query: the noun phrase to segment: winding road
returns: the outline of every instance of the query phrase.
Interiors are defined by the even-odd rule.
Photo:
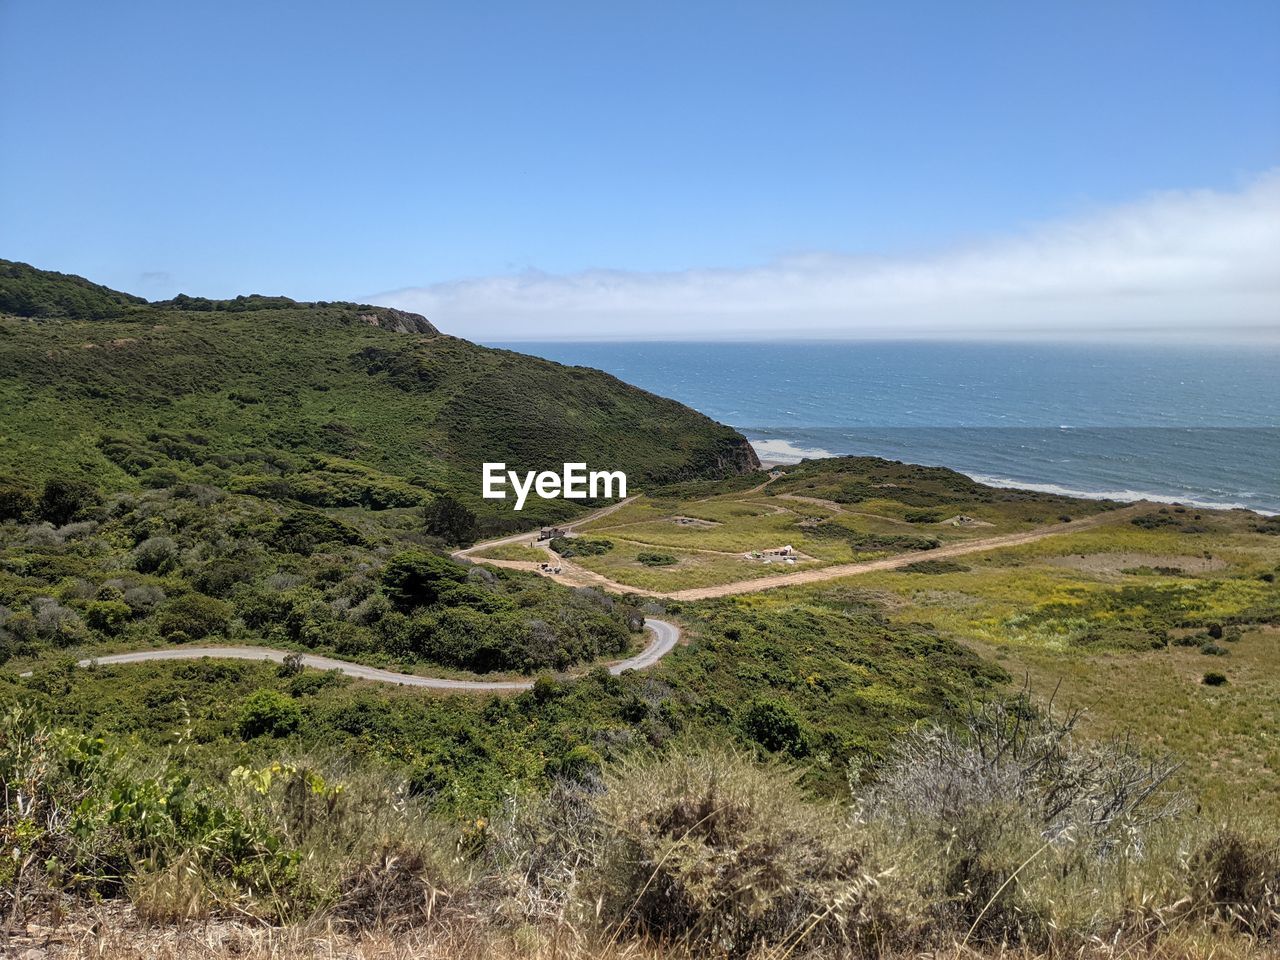
[[[1151,504],[1141,503],[1117,510],[1021,532],[949,544],[924,552],[914,552],[866,562],[843,564],[666,593],[628,586],[560,559],[564,573],[547,575],[568,586],[590,585],[617,592],[683,600],[700,600],[817,582],[869,572],[896,569],[924,559],[944,559],[1019,545],[1112,523],[1149,509]],[[468,680],[405,674],[304,652],[301,656],[302,665],[321,670],[336,670],[355,678],[400,685],[459,692],[497,692],[531,689],[533,680]],[[211,658],[282,661],[293,652],[265,647],[233,646],[183,647],[112,654],[79,661],[79,667],[145,662]],[[678,626],[665,620],[646,618],[645,627],[654,637],[641,653],[608,666],[611,674],[650,668],[675,647],[682,635]],[[501,545],[526,541],[532,535],[526,532],[480,543],[454,553],[454,558],[537,572],[539,566],[532,562],[498,560],[476,557],[477,553]],[[563,525],[567,530],[597,520],[624,507],[634,496]]]
[[[524,690],[533,687],[534,680],[487,681],[483,680],[465,680],[404,674],[332,658],[305,653],[300,656],[302,665],[321,670],[337,670],[354,678],[401,685],[451,691],[478,692],[495,692]],[[203,658],[282,661],[293,652],[274,648],[242,646],[213,646],[209,647],[176,647],[158,650],[141,650],[80,660],[77,666],[84,667],[157,661],[187,660]],[[641,652],[632,657],[610,665],[608,671],[616,675],[628,670],[647,669],[673,649],[680,639],[681,631],[675,624],[662,620],[646,618],[644,627],[653,634],[653,639]]]

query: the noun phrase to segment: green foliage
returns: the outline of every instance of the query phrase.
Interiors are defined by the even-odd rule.
[[[914,523],[933,523],[956,513],[982,513],[983,505],[997,505],[1003,510],[1014,510],[1023,504],[1053,517],[1068,509],[1079,515],[1112,508],[1117,504],[1104,501],[1087,501],[1030,491],[985,486],[954,470],[909,464],[872,457],[838,457],[804,462],[783,468],[784,476],[769,487],[770,494],[793,493],[834,501],[843,504],[857,504],[870,501],[895,503],[903,512],[904,519]],[[938,507],[947,509],[944,515]]]
[[[550,542],[551,549],[565,558],[597,556],[607,553],[613,549],[613,543],[609,539],[581,537],[555,537]]]
[[[860,532],[848,528],[836,523],[822,523],[808,529],[807,533],[814,537],[845,540],[855,552],[882,552],[923,551],[937,548],[940,544],[939,538],[907,534],[895,534]]]
[[[670,554],[658,552],[642,551],[637,554],[636,560],[643,565],[653,567],[674,565],[677,561],[676,557]]]
[[[328,544],[339,544],[344,545],[360,543],[362,538],[359,533],[337,519],[315,510],[293,510],[281,518],[277,524],[272,537],[273,545],[282,551],[306,555],[310,555],[317,547]]]
[[[672,401],[635,389],[606,374],[482,347],[439,334],[423,318],[381,308],[339,303],[295,303],[284,298],[247,297],[225,302],[183,298],[151,305],[69,278],[35,271],[47,288],[30,288],[34,303],[17,311],[65,318],[38,323],[6,317],[0,301],[0,404],[6,411],[6,444],[0,447],[0,473],[31,489],[51,477],[80,476],[106,490],[172,487],[185,480],[269,499],[326,508],[359,507],[378,511],[417,507],[442,494],[477,513],[482,530],[498,532],[564,519],[584,508],[579,501],[534,499],[520,515],[506,503],[479,498],[480,465],[498,459],[521,471],[555,468],[565,461],[580,461],[625,471],[634,485],[742,474],[756,463],[742,436]],[[58,301],[92,288],[129,306],[63,310]]]
[[[85,620],[91,628],[107,634],[117,634],[132,617],[133,610],[123,600],[105,599],[88,602],[85,609]]]
[[[966,572],[971,568],[959,562],[948,560],[924,560],[909,564],[902,568],[905,572],[932,575],[939,575]]]
[[[147,303],[144,299],[115,291],[75,276],[37,269],[25,263],[0,260],[0,312],[30,318],[68,318],[80,320],[95,320],[120,316]]]
[[[388,598],[400,609],[406,611],[436,603],[446,585],[460,583],[466,576],[466,569],[446,557],[419,550],[405,552],[393,558],[383,571],[382,582]]]
[[[1202,678],[1202,684],[1209,686],[1221,686],[1228,683],[1228,679],[1225,674],[1217,671],[1207,671]]]
[[[282,737],[296,732],[302,721],[302,710],[294,699],[275,690],[263,689],[255,692],[248,697],[241,707],[237,727],[239,733],[245,740],[263,736]]]
[[[193,592],[172,600],[162,609],[157,618],[157,629],[160,634],[172,641],[179,634],[188,639],[201,639],[211,634],[225,631],[233,609],[230,605],[217,599]]]
[[[37,507],[36,499],[29,491],[24,488],[18,486],[0,485],[0,521],[25,521],[35,514]]]
[[[474,542],[478,533],[477,516],[459,500],[449,495],[439,495],[422,508],[423,529],[428,534],[438,538],[449,546],[466,546]]]
[[[85,510],[97,505],[100,501],[100,497],[96,489],[87,482],[63,478],[51,478],[45,482],[37,507],[38,514],[45,520],[58,526],[71,522]]]
[[[748,704],[743,714],[742,727],[749,738],[771,752],[786,752],[798,758],[807,752],[806,738],[800,721],[793,710],[786,702],[773,698],[757,698]]]

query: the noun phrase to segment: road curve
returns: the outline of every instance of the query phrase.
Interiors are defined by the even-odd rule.
[[[524,690],[533,687],[533,680],[490,681],[468,680],[410,675],[317,655],[303,653],[301,657],[302,665],[321,670],[337,670],[351,677],[380,682],[450,691],[477,692],[494,692]],[[184,647],[135,651],[89,658],[78,662],[78,666],[109,665],[155,661],[186,660],[203,658],[283,661],[292,651],[263,647],[238,646]],[[674,648],[682,634],[676,625],[667,621],[647,618],[644,627],[653,633],[653,640],[637,655],[610,665],[608,671],[616,675],[628,670],[648,669]]]

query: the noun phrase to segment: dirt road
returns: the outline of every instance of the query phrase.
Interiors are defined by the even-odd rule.
[[[394,684],[458,692],[494,692],[524,690],[533,687],[533,680],[492,681],[456,679],[403,674],[364,665],[311,654],[301,654],[301,662],[305,666],[321,670],[336,670],[356,678]],[[199,659],[203,658],[283,661],[292,652],[273,648],[240,646],[194,647],[183,646],[157,650],[134,651],[81,660],[77,666],[84,667],[145,662]],[[628,670],[641,670],[652,666],[675,647],[680,637],[680,629],[674,624],[664,620],[646,619],[645,628],[653,633],[653,640],[637,655],[610,665],[609,672],[616,675]]]
[[[898,569],[923,560],[946,559],[1031,543],[1048,538],[1103,526],[1151,509],[1151,503],[1139,503],[1131,506],[1072,521],[1055,524],[1033,530],[949,544],[928,551],[917,551],[876,560],[837,565],[745,580],[714,586],[666,592],[648,590],[621,584],[562,559],[557,561],[562,567],[562,574],[545,574],[566,585],[579,586],[590,585],[616,592],[678,600],[696,600],[758,592],[765,590],[820,582],[872,572]],[[518,561],[480,560],[482,562],[519,569],[537,571],[537,564]],[[454,556],[461,556],[512,540],[508,538],[477,545]]]

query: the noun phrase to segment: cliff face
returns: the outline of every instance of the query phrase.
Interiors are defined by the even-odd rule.
[[[754,449],[745,437],[739,437],[735,443],[730,457],[723,463],[726,471],[740,474],[755,471],[761,469],[761,463]]]
[[[360,320],[372,326],[381,328],[393,333],[408,333],[431,336],[439,335],[440,331],[424,317],[418,314],[385,307],[373,307],[360,314]]]

